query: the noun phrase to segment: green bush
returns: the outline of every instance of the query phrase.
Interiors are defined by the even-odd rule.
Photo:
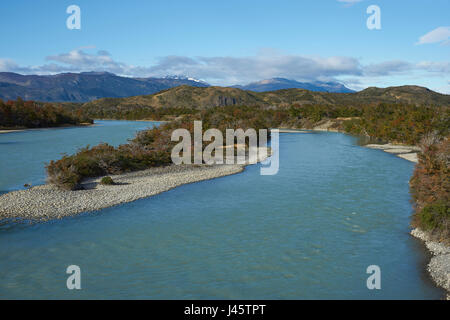
[[[105,185],[114,185],[115,183],[111,177],[110,176],[106,176],[101,179],[100,184]]]
[[[439,232],[443,229],[446,224],[446,222],[450,220],[450,206],[442,202],[437,202],[426,205],[418,214],[419,219],[420,217],[421,228],[428,231],[435,231],[437,228]]]

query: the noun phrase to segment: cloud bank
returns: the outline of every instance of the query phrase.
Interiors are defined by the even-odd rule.
[[[136,66],[115,60],[108,51],[102,50],[90,53],[91,48],[79,48],[66,53],[47,56],[45,59],[47,63],[35,66],[21,66],[11,59],[0,59],[0,70],[25,74],[52,74],[66,72],[105,71],[124,76],[137,77],[161,77],[169,75],[184,75],[204,80],[212,84],[223,85],[244,84],[258,80],[276,77],[281,77],[303,81],[332,81],[337,79],[352,78],[351,82],[356,83],[361,79],[408,75],[420,73],[423,77],[438,76],[447,78],[450,74],[450,62],[426,61],[415,63],[399,60],[388,61],[372,64],[362,64],[360,60],[354,57],[336,56],[325,57],[321,56],[292,55],[280,53],[271,49],[262,50],[254,56],[238,57],[225,56],[221,57],[204,57],[170,56],[160,57],[152,66]]]

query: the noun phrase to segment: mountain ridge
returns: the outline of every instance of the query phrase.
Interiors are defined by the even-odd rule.
[[[104,103],[122,105],[151,106],[157,108],[166,106],[196,108],[207,108],[213,106],[242,105],[273,105],[277,106],[297,104],[321,104],[328,105],[345,104],[352,105],[384,102],[388,103],[429,104],[440,104],[449,105],[449,95],[441,94],[424,87],[410,85],[384,88],[370,87],[358,92],[327,92],[296,88],[262,91],[245,90],[241,88],[212,86],[200,80],[178,76],[168,76],[164,78],[128,78],[105,72],[63,73],[45,76],[35,75],[25,75],[9,72],[0,72],[0,99],[7,100],[15,100],[18,96],[25,100],[31,100],[47,102],[72,102],[100,104]],[[256,83],[273,85],[273,78]],[[274,78],[277,85],[284,82],[285,78]],[[299,84],[296,80],[287,80]]]
[[[199,87],[206,87],[211,86],[204,81],[185,76],[168,76],[160,78],[152,77],[127,77],[119,76],[109,72],[90,71],[77,73],[68,72],[51,75],[26,75],[10,72],[0,72],[0,99],[7,100],[14,100],[20,97],[25,100],[32,100],[50,102],[86,102],[108,97],[117,98],[152,94],[181,85],[187,85]],[[273,78],[256,82],[243,86],[238,85],[229,87],[258,92],[272,91],[281,89],[298,88],[321,92],[354,92],[338,82],[300,82],[283,78]]]
[[[275,78],[267,79],[255,82],[250,83],[246,85],[236,85],[230,87],[251,91],[260,92],[273,91],[283,89],[291,89],[295,88],[300,89],[304,89],[312,91],[325,92],[336,92],[345,93],[356,92],[348,88],[341,83],[334,81],[327,81],[329,82],[321,81],[305,82],[301,82],[291,79],[277,77]]]
[[[51,102],[86,102],[106,97],[125,97],[155,93],[159,91],[181,85],[201,86],[204,87],[209,85],[201,81],[182,78],[131,78],[119,76],[108,72],[63,73],[52,75],[24,75],[8,72],[0,72],[0,99],[7,100],[14,100],[20,97],[25,100],[33,100]]]
[[[450,106],[450,95],[444,95],[423,87],[413,86],[405,86],[382,88],[369,88],[355,93],[339,93],[315,92],[303,89],[285,89],[268,92],[259,92],[247,91],[236,88],[211,86],[207,87],[192,87],[185,85],[168,89],[154,94],[124,98],[104,98],[83,104],[82,108],[90,115],[103,117],[116,112],[122,113],[169,108],[188,109],[206,109],[214,107],[235,106],[246,106],[287,107],[295,105],[352,106],[356,107],[367,105],[385,103],[399,103],[415,105],[431,105]]]

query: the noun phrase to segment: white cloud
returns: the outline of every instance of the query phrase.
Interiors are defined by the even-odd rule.
[[[450,44],[450,26],[442,26],[435,29],[420,37],[418,42],[416,44],[420,45],[425,44],[436,43],[440,43],[445,45]]]
[[[117,73],[126,73],[126,70],[130,67],[124,63],[116,62],[108,52],[104,50],[100,50],[95,54],[87,53],[81,49],[89,49],[86,47],[73,50],[68,53],[64,53],[56,55],[48,56],[46,58],[47,61],[50,61],[67,66],[71,69],[77,69],[81,71],[89,71],[106,70],[110,72]]]
[[[0,59],[0,71],[7,71],[25,74],[52,74],[66,72],[105,71],[124,76],[137,77],[161,77],[169,75],[184,75],[204,80],[215,85],[223,85],[246,84],[250,82],[276,77],[280,77],[304,81],[323,80],[321,81],[352,79],[351,82],[358,86],[357,80],[375,82],[389,81],[394,76],[425,79],[431,77],[443,77],[447,81],[450,74],[450,62],[434,61],[424,61],[415,63],[399,60],[386,61],[364,65],[357,59],[352,57],[338,56],[325,57],[319,56],[293,55],[285,54],[272,49],[261,50],[257,55],[242,57],[202,57],[168,56],[159,58],[153,66],[137,66],[115,60],[109,52],[103,50],[87,52],[95,48],[77,48],[69,52],[45,57],[48,63],[35,66],[21,66],[11,59]]]
[[[18,68],[18,66],[13,60],[9,59],[1,59],[0,57],[0,71],[5,71],[14,70]]]
[[[246,83],[252,81],[274,77],[283,77],[301,80],[314,80],[320,78],[329,78],[341,75],[359,75],[361,72],[358,60],[350,57],[329,57],[290,55],[275,54],[266,52],[255,56],[241,57],[202,57],[190,58],[179,56],[172,56],[161,58],[156,65],[149,68],[149,72],[154,75],[175,74],[184,74],[214,82],[223,84],[228,83]]]
[[[386,76],[391,74],[395,74],[404,73],[412,70],[414,67],[412,64],[407,62],[398,60],[392,61],[387,61],[375,64],[372,64],[365,66],[364,71],[365,71],[365,75],[370,76]]]
[[[418,69],[434,73],[443,74],[449,76],[450,74],[450,62],[440,62],[424,61],[416,64],[416,66]]]
[[[201,57],[167,56],[159,58],[156,64],[149,66],[135,66],[114,60],[108,52],[102,50],[95,53],[89,53],[79,48],[66,53],[45,57],[50,64],[22,67],[18,65],[12,60],[0,59],[0,71],[8,71],[29,74],[47,74],[63,72],[105,71],[125,76],[144,77],[159,77],[169,75],[186,75],[219,84],[230,84],[243,83],[273,77],[283,77],[304,80],[328,79],[342,75],[361,75],[362,72],[358,60],[354,58],[334,56],[330,57],[291,55],[282,54],[272,50],[264,50],[254,56],[240,57]]]

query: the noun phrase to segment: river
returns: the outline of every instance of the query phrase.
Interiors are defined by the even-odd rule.
[[[0,298],[115,299],[143,298],[152,299],[441,299],[444,292],[434,286],[424,268],[429,257],[422,243],[409,235],[409,222],[412,211],[408,183],[415,164],[380,151],[359,147],[356,138],[338,132],[280,133],[280,170],[276,176],[260,176],[259,165],[249,166],[240,174],[182,186],[153,197],[94,212],[88,212],[71,218],[34,224],[10,223],[0,225]],[[0,135],[0,189],[4,192],[21,188],[24,183],[40,184],[45,181],[44,163],[60,157],[61,152],[71,153],[82,146],[103,141],[117,145],[132,137],[135,131],[153,125],[146,122],[96,121],[97,126],[27,131]],[[66,267],[77,264],[81,270],[81,290],[68,290],[66,286]],[[381,290],[369,290],[366,285],[368,265],[378,265],[381,271]]]

